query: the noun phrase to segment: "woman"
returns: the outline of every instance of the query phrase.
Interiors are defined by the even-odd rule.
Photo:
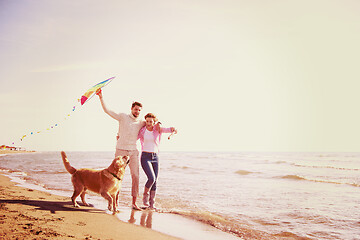
[[[174,128],[164,128],[160,127],[160,121],[155,125],[157,119],[155,115],[149,112],[145,117],[145,121],[146,125],[140,129],[138,136],[140,140],[142,148],[141,159],[141,165],[148,179],[145,185],[143,197],[143,201],[145,208],[155,209],[154,205],[155,201],[156,190],[157,180],[159,169],[158,155],[159,151],[159,145],[161,138],[162,133],[175,133],[178,131]]]

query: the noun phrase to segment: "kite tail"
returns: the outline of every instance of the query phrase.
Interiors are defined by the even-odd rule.
[[[77,170],[73,167],[70,164],[64,151],[62,151],[61,154],[65,168],[70,174],[74,174]]]

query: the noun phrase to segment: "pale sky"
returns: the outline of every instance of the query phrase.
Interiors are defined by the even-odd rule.
[[[103,91],[104,98],[109,108],[117,112],[129,112],[132,101],[140,101],[144,105],[142,117],[149,112],[156,114],[164,126],[175,126],[180,132],[170,140],[163,138],[161,149],[165,151],[177,150],[186,151],[359,151],[360,141],[360,92],[360,1],[354,0],[257,1],[225,0],[154,0],[150,1],[96,0],[0,0],[0,84],[1,117],[0,144],[14,145],[36,150],[73,150],[114,151],[118,123],[103,112],[97,96],[75,111],[68,119],[64,119],[84,92],[95,84],[113,76],[117,76]],[[32,132],[44,131],[19,141],[24,134]],[[55,124],[60,126],[48,131],[44,130]]]

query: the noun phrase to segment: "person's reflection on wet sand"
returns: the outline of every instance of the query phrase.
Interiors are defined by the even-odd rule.
[[[128,222],[133,224],[134,223],[136,222],[135,215],[134,217],[136,210],[132,209],[130,217],[128,221]]]
[[[144,212],[143,210],[140,221],[140,225],[151,229],[152,227],[152,219],[153,211],[149,210],[145,210]]]

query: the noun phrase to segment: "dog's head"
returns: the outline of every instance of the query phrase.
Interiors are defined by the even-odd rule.
[[[130,161],[130,157],[128,156],[123,156],[122,159],[126,165],[128,165]]]
[[[125,171],[126,166],[129,164],[129,160],[130,160],[129,156],[119,156],[117,157],[113,160],[113,161],[112,165],[115,171],[118,172],[122,170]]]

